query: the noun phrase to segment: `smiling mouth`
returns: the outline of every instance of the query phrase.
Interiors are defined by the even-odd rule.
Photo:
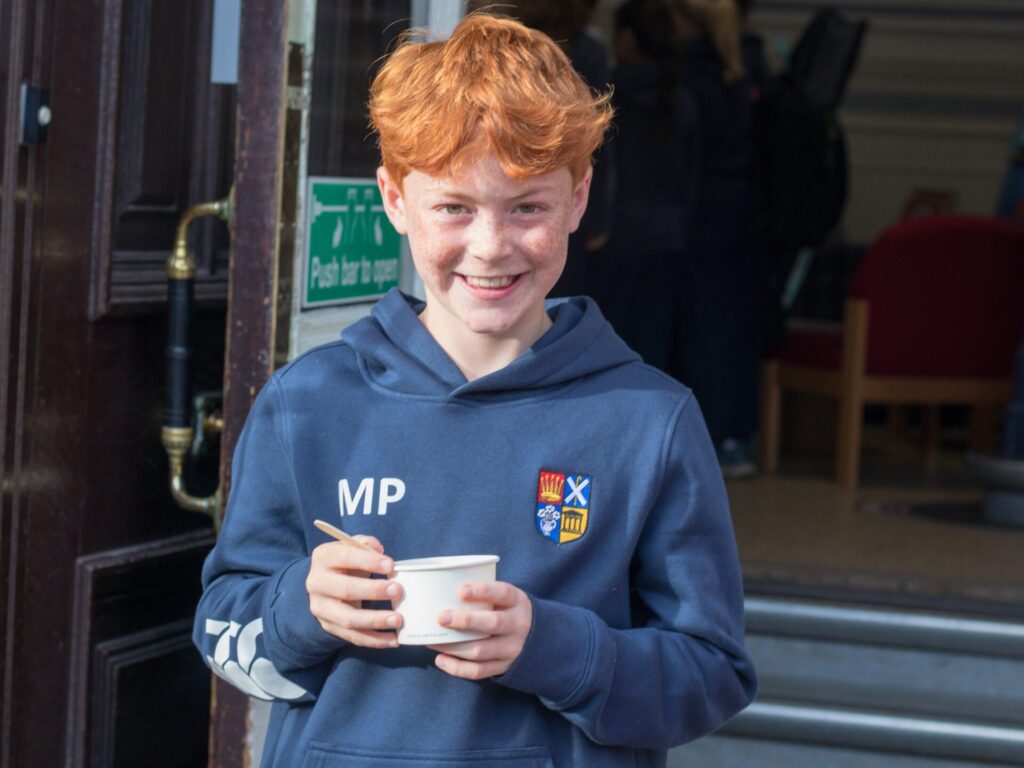
[[[502,289],[508,287],[515,281],[518,276],[486,277],[480,277],[466,275],[462,276],[470,287],[489,289]]]

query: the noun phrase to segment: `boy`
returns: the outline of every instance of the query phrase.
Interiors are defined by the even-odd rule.
[[[567,240],[586,208],[591,158],[611,117],[606,97],[593,97],[553,41],[508,19],[472,14],[442,43],[405,43],[393,53],[371,86],[370,112],[384,158],[378,177],[388,217],[408,240],[427,293],[424,305],[393,291],[335,343],[310,351],[276,373],[255,402],[234,457],[234,486],[220,539],[205,565],[194,638],[213,670],[254,696],[275,700],[262,764],[269,766],[664,766],[667,748],[709,732],[751,701],[754,671],[742,645],[742,590],[724,488],[697,405],[681,385],[645,365],[619,340],[588,298],[545,307],[545,296],[564,266]],[[443,612],[439,624],[484,633],[485,639],[431,647],[398,647],[394,632],[401,619],[388,605],[402,593],[389,576],[395,559],[476,552],[500,554],[499,582],[462,586],[463,599],[493,604],[493,610]],[[328,541],[311,523],[324,516],[373,548],[367,551]]]

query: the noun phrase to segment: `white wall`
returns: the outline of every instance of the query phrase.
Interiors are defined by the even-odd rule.
[[[847,240],[867,242],[900,217],[906,199],[917,189],[949,189],[957,195],[957,211],[993,214],[1018,122],[1024,115],[1024,2],[1017,0],[891,0],[887,2],[849,0],[835,5],[852,18],[865,18],[871,23],[841,116],[850,145],[851,193],[842,225]],[[763,35],[770,50],[777,40],[792,40],[821,0],[760,0],[751,17],[751,26]]]

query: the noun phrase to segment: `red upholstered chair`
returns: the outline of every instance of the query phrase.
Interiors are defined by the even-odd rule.
[[[836,481],[847,489],[858,483],[863,406],[868,403],[903,404],[964,404],[980,410],[1006,404],[1010,398],[1013,361],[1024,317],[1024,228],[1007,222],[976,216],[948,215],[901,223],[888,230],[869,248],[857,270],[844,309],[843,327],[791,328],[777,358],[763,365],[761,391],[761,464],[766,473],[777,469],[782,390],[826,394],[838,400]]]

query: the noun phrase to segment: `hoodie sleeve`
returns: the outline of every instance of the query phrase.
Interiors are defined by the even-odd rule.
[[[219,539],[205,562],[202,574],[203,592],[197,610],[192,638],[213,671],[249,695],[266,700],[308,701],[315,698],[326,677],[332,656],[345,642],[325,632],[310,612],[305,582],[310,562],[293,470],[292,455],[286,443],[287,430],[282,427],[286,416],[278,380],[273,377],[255,401],[236,448],[232,466],[232,489]]]
[[[633,629],[614,629],[589,609],[532,597],[533,625],[522,652],[508,672],[494,681],[511,688],[539,696],[545,706],[562,714],[599,744],[663,750],[712,732],[751,702],[756,688],[755,670],[743,644],[743,598],[741,577],[724,484],[700,411],[690,397],[679,406],[664,446],[661,489],[633,555],[631,587],[634,606]]]

